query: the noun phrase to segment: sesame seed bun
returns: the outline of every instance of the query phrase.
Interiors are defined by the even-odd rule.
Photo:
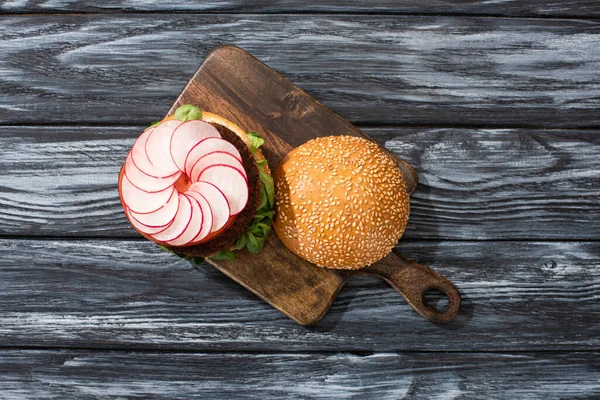
[[[342,136],[330,136],[311,140],[290,152],[276,168],[274,176],[276,191],[276,214],[273,225],[277,234],[286,247],[299,256],[319,266],[340,269],[357,269],[370,265],[384,257],[391,251],[405,230],[409,214],[409,197],[403,175],[390,155],[376,144],[360,137]]]

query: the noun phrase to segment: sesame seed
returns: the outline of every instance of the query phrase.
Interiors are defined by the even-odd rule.
[[[358,137],[339,136],[314,139],[292,151],[283,163],[276,170],[285,173],[284,179],[276,179],[277,205],[278,213],[275,219],[275,228],[278,233],[296,239],[297,253],[318,265],[345,268],[355,268],[371,264],[389,252],[402,234],[408,218],[408,196],[403,178],[391,157],[374,143]],[[281,210],[290,209],[289,218]]]

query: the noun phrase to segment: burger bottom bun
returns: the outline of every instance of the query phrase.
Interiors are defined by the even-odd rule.
[[[251,154],[248,145],[249,139],[246,133],[231,121],[211,113],[203,113],[203,120],[212,124],[219,132],[223,138],[235,146],[242,158],[242,164],[247,175],[248,191],[248,200],[246,205],[229,226],[204,243],[186,246],[170,246],[156,241],[151,236],[138,231],[142,235],[148,239],[164,246],[170,250],[187,256],[198,257],[208,257],[223,250],[229,249],[238,238],[245,233],[255,214],[260,201],[260,181],[258,168],[256,164],[255,157],[259,159],[264,158],[258,150],[255,156]],[[171,115],[164,120],[175,119]],[[122,168],[120,175],[121,180],[123,172]],[[126,207],[121,197],[122,205]]]

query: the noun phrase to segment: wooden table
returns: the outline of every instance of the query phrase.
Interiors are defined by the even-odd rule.
[[[470,398],[599,398],[600,389],[600,3],[594,0],[452,1],[249,1],[148,1],[34,0],[0,2],[0,399],[175,398]],[[138,237],[123,216],[116,189],[117,173],[131,144],[143,127],[163,115],[208,52],[224,42],[238,45],[278,71],[414,165],[420,172],[420,184],[413,198],[410,223],[398,250],[453,279],[465,301],[461,315],[449,326],[435,326],[414,313],[397,293],[376,278],[355,279],[340,295],[326,318],[314,328],[302,328],[209,266],[197,269]]]

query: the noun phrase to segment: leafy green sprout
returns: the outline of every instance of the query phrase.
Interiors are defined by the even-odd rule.
[[[202,116],[201,110],[197,107],[190,104],[186,104],[181,106],[176,110],[174,115],[175,119],[179,120],[184,122],[190,120],[201,120]]]

